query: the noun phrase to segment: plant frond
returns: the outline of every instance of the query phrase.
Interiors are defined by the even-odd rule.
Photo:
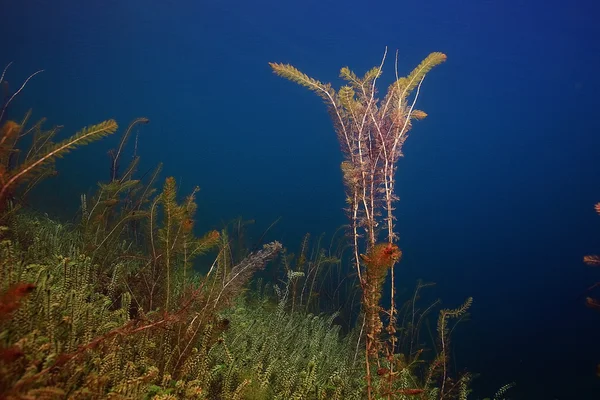
[[[362,80],[365,84],[371,83],[374,79],[376,79],[380,76],[382,72],[380,68],[377,66],[366,72]]]
[[[299,84],[315,92],[329,102],[335,94],[335,90],[331,88],[331,84],[325,84],[315,79],[311,78],[307,75],[303,73],[293,66],[288,64],[276,63],[269,63],[274,73],[277,75]]]
[[[460,317],[466,313],[471,306],[473,301],[473,297],[469,297],[461,306],[455,309],[444,309],[440,311],[440,316],[438,322],[438,334],[443,338],[447,331],[447,322],[448,318],[456,318]]]
[[[350,83],[354,86],[356,87],[360,87],[361,85],[361,81],[355,73],[348,68],[350,67],[344,67],[340,69],[340,74],[339,76]]]
[[[429,71],[436,66],[446,61],[447,57],[444,53],[438,52],[434,52],[428,56],[406,77],[400,78],[389,87],[389,93],[396,91],[397,95],[401,96],[402,99],[406,99],[417,86]]]
[[[410,116],[412,119],[421,120],[427,117],[427,113],[421,110],[413,110],[411,114],[410,112]]]
[[[99,124],[84,128],[79,132],[73,136],[63,141],[52,146],[42,155],[35,159],[30,160],[20,166],[14,171],[12,171],[10,179],[6,183],[5,188],[16,182],[24,180],[30,172],[41,165],[52,161],[60,157],[77,147],[88,144],[113,133],[117,130],[118,126],[115,120],[108,120]]]
[[[345,80],[349,82],[351,86],[363,92],[366,90],[365,86],[371,84],[373,80],[377,78],[381,75],[381,71],[379,67],[374,67],[365,73],[364,78],[359,78],[356,74],[347,67],[343,67],[340,71],[340,77]]]
[[[360,105],[355,98],[355,93],[354,89],[350,86],[344,86],[339,89],[338,94],[338,100],[342,107],[347,110],[351,112]]]

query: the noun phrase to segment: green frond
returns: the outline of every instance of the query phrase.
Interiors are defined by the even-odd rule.
[[[168,177],[165,181],[160,197],[163,208],[163,226],[159,231],[159,237],[163,242],[166,254],[165,260],[168,264],[171,260],[170,251],[176,248],[178,244],[182,244],[183,236],[179,234],[185,220],[190,217],[186,205],[178,205],[176,197],[177,191],[176,182],[173,177]],[[189,199],[188,204],[194,199]],[[190,219],[189,224],[193,222]]]
[[[416,88],[428,72],[434,67],[446,61],[447,57],[444,53],[438,52],[434,52],[429,55],[406,77],[400,78],[389,87],[389,92],[395,91],[403,99],[409,96],[412,91]]]
[[[372,80],[376,79],[380,76],[382,71],[379,67],[373,67],[373,68],[366,72],[362,80],[364,83],[368,83],[372,82]]]
[[[196,246],[192,254],[193,255],[201,255],[205,254],[219,244],[220,240],[220,234],[216,231],[211,231],[202,237],[197,239]]]
[[[473,298],[469,297],[461,306],[455,309],[444,309],[440,311],[440,316],[438,320],[438,333],[443,340],[444,337],[447,331],[448,318],[458,318],[466,314],[468,310],[471,306],[473,302]]]
[[[12,172],[10,178],[4,186],[2,190],[2,195],[5,190],[13,184],[24,180],[33,171],[38,167],[44,164],[52,161],[60,157],[77,147],[88,144],[113,133],[117,130],[118,126],[115,120],[108,120],[99,124],[84,128],[79,132],[73,136],[63,141],[52,146],[42,155],[34,159],[29,160],[20,166]]]
[[[311,78],[307,75],[303,73],[293,66],[288,64],[276,63],[269,63],[274,73],[280,76],[307,88],[313,91],[323,98],[327,101],[331,102],[335,94],[335,91],[330,84],[325,84],[315,79]]]
[[[360,78],[352,71],[348,67],[344,67],[340,69],[340,74],[339,76],[343,79],[353,84],[353,86],[360,86],[361,82]]]
[[[516,383],[512,382],[501,387],[495,394],[493,398],[493,400],[504,400],[506,392],[508,391],[512,388],[516,386]]]
[[[30,128],[25,131],[23,135],[27,135],[28,132],[32,132],[32,142],[29,150],[25,156],[24,163],[31,159],[35,159],[44,154],[54,146],[53,138],[60,132],[62,127],[56,126],[48,130],[42,128],[45,118],[43,118]],[[24,127],[26,125],[20,125]]]
[[[226,230],[222,230],[217,240],[217,243],[219,247],[219,254],[217,260],[217,275],[223,277],[230,271],[233,266],[232,254],[230,240],[229,235]]]
[[[349,82],[353,87],[361,91],[368,90],[365,86],[371,84],[373,80],[379,77],[381,73],[380,67],[374,67],[364,74],[363,78],[359,78],[356,74],[347,67],[343,67],[340,71],[340,77],[345,80]]]
[[[176,200],[176,180],[172,177],[167,177],[163,186],[163,191],[161,195],[161,199],[163,203],[167,209],[173,209],[177,207]]]
[[[460,316],[466,313],[471,306],[473,302],[473,298],[469,297],[461,306],[455,309],[449,310],[445,310],[446,313],[451,316],[456,317]]]
[[[341,87],[338,92],[338,100],[343,108],[349,111],[351,111],[361,104],[355,100],[355,93],[354,89],[350,86],[345,85]]]
[[[106,184],[102,183],[98,183],[98,185],[103,192],[107,193],[108,196],[114,196],[120,193],[120,192],[124,192],[134,187],[140,183],[140,180],[129,180],[122,182],[116,181],[112,181]]]

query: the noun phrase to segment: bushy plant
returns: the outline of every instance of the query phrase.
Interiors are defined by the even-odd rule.
[[[346,194],[346,212],[349,222],[348,234],[353,250],[353,262],[361,290],[362,317],[365,362],[366,396],[369,400],[377,398],[389,399],[418,394],[427,395],[435,379],[436,398],[463,397],[461,387],[466,387],[467,375],[452,385],[448,375],[448,343],[446,323],[449,317],[463,315],[473,301],[469,299],[457,310],[442,310],[438,323],[439,345],[438,356],[431,364],[430,372],[422,387],[406,386],[402,377],[411,373],[398,346],[396,297],[394,269],[403,254],[396,243],[398,239],[394,211],[397,200],[396,181],[397,166],[402,153],[402,147],[414,122],[425,118],[427,114],[415,107],[424,79],[431,69],[446,61],[446,55],[439,52],[430,53],[407,77],[400,77],[397,70],[398,62],[396,55],[395,79],[383,97],[379,99],[376,84],[382,73],[387,53],[387,47],[382,62],[360,77],[347,67],[340,69],[340,76],[346,83],[336,91],[331,85],[310,77],[290,64],[269,63],[274,73],[309,89],[323,99],[328,108],[344,159],[341,168]],[[381,305],[383,286],[389,275],[391,282],[388,308]]]

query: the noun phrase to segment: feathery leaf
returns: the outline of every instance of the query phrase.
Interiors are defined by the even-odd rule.
[[[389,87],[389,92],[395,91],[404,99],[409,96],[412,91],[416,88],[428,72],[434,67],[446,61],[447,57],[444,53],[438,52],[434,52],[428,56],[406,77],[400,78]]]
[[[7,189],[14,184],[19,183],[26,179],[31,172],[36,168],[54,160],[58,157],[60,157],[76,147],[87,144],[113,133],[117,130],[118,124],[113,120],[108,120],[99,124],[85,128],[73,136],[63,141],[52,146],[42,155],[34,159],[29,160],[20,166],[15,170],[11,172],[10,177],[2,187],[0,191],[0,200],[2,199]]]
[[[297,83],[315,92],[326,100],[331,102],[335,94],[335,90],[331,88],[331,84],[325,84],[315,79],[311,78],[294,67],[292,65],[279,63],[269,63],[274,73],[289,80]]]

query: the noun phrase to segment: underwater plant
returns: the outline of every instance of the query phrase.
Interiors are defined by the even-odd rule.
[[[0,320],[0,398],[12,399],[41,398],[196,398],[239,398],[249,382],[244,380],[223,386],[220,375],[211,371],[224,361],[211,356],[223,349],[223,334],[229,324],[220,315],[236,298],[256,271],[261,270],[283,247],[276,241],[244,253],[244,257],[234,262],[223,257],[227,245],[216,230],[199,237],[194,232],[197,188],[179,202],[176,180],[167,177],[159,194],[154,187],[161,170],[160,165],[144,179],[135,178],[140,159],[135,153],[125,170],[120,168],[123,151],[134,127],[150,122],[147,118],[137,118],[125,130],[117,148],[109,153],[111,160],[109,182],[99,182],[97,193],[89,198],[82,194],[78,224],[62,224],[28,210],[18,199],[44,178],[55,173],[54,161],[74,148],[116,132],[117,124],[113,119],[84,129],[58,144],[52,141],[61,128],[43,129],[44,119],[27,128],[31,114],[30,110],[20,123],[8,120],[0,127]],[[194,258],[214,249],[219,252],[209,271],[203,275],[193,270]],[[7,106],[35,74],[2,107],[1,119]],[[29,148],[19,148],[24,138]],[[25,183],[25,190],[16,192]],[[220,352],[221,358],[230,354]]]
[[[112,119],[82,129],[74,135],[57,143],[53,143],[53,138],[59,131],[59,126],[48,130],[42,130],[43,119],[29,128],[25,128],[32,112],[28,112],[24,119],[19,123],[8,119],[0,128],[0,219],[9,206],[8,201],[14,198],[16,189],[23,183],[29,183],[25,192],[27,192],[42,179],[55,173],[54,164],[55,160],[77,147],[88,144],[116,132],[119,125]],[[31,135],[31,142],[26,152],[18,147],[20,141],[27,135]]]
[[[169,177],[157,188],[161,166],[139,178],[137,148],[127,167],[121,168],[122,155],[134,128],[149,123],[147,118],[135,118],[124,132],[117,148],[109,153],[111,159],[109,180],[99,183],[95,195],[82,195],[78,223],[63,224],[20,207],[11,207],[0,225],[0,399],[49,398],[179,399],[361,399],[419,399],[467,398],[470,375],[466,374],[455,380],[447,372],[450,322],[464,318],[472,300],[453,310],[441,310],[438,321],[438,354],[427,368],[422,368],[419,329],[433,305],[422,311],[415,307],[421,283],[406,307],[395,309],[393,286],[391,307],[384,311],[380,305],[384,282],[401,256],[393,221],[394,176],[401,147],[412,120],[425,117],[408,98],[411,91],[418,91],[426,72],[446,58],[440,53],[434,53],[406,78],[398,78],[381,104],[375,97],[375,85],[383,64],[360,79],[347,69],[342,70],[349,83],[334,95],[333,113],[340,114],[351,139],[343,169],[348,198],[353,257],[362,292],[363,323],[342,338],[337,313],[322,317],[319,293],[340,299],[342,253],[347,245],[323,247],[320,238],[311,246],[307,235],[296,258],[286,253],[278,241],[248,248],[243,243],[241,219],[231,230],[209,231],[198,236],[195,220],[197,187],[181,199],[176,179]],[[46,132],[41,129],[42,122],[25,131],[25,123],[6,125],[11,132],[1,138],[12,146],[0,155],[10,184],[5,189],[7,207],[19,183],[36,182],[53,170],[53,160],[75,146],[117,131],[116,123],[110,120],[57,144],[49,144],[59,128]],[[273,283],[271,297],[260,283],[258,292],[242,297],[251,278],[281,253],[287,279],[281,286]],[[16,140],[31,132],[33,144],[24,160],[19,161]],[[212,261],[200,264],[197,256],[215,251]],[[290,66],[298,80],[304,76]],[[382,315],[388,315],[385,330]]]
[[[396,367],[395,359],[397,351],[395,289],[391,284],[390,307],[383,311],[380,304],[381,292],[389,270],[394,283],[394,267],[403,254],[396,244],[398,237],[395,227],[396,180],[397,164],[402,154],[402,147],[415,120],[421,120],[428,115],[415,107],[424,78],[430,70],[446,60],[446,55],[439,52],[430,53],[406,78],[398,76],[398,56],[396,52],[395,73],[397,78],[388,88],[386,95],[382,98],[377,97],[376,83],[382,72],[387,55],[387,47],[380,64],[359,77],[347,67],[340,69],[340,75],[347,83],[336,91],[331,84],[318,81],[289,64],[269,63],[274,73],[309,89],[322,98],[326,104],[344,157],[341,167],[346,194],[346,211],[350,224],[349,234],[353,247],[354,267],[358,276],[362,292],[362,304],[364,316],[365,362],[368,399],[375,398],[373,366],[377,367],[377,374],[392,377],[401,373]],[[458,310],[443,310],[438,328],[440,334],[446,332],[445,324],[447,317],[465,314],[472,300],[468,299]],[[447,355],[444,349],[435,364],[444,370],[439,398],[444,398]],[[395,394],[408,394],[407,388],[397,390],[385,384],[378,391],[389,399]],[[383,323],[381,319],[382,310],[388,318],[385,332],[387,339],[384,344]],[[382,360],[389,363],[387,368],[380,367]],[[445,341],[443,337],[440,342],[443,348]]]
[[[224,335],[226,345],[232,356],[221,373],[227,376],[227,381],[241,381],[244,376],[251,382],[244,394],[244,399],[316,399],[358,400],[363,398],[364,374],[360,361],[354,358],[354,345],[355,335],[340,335],[340,326],[334,323],[339,314],[317,315],[301,311],[289,312],[293,296],[291,286],[292,278],[277,286],[259,281],[257,290],[238,300],[237,305],[226,312],[225,316],[232,321],[230,329]],[[247,364],[252,368],[243,368]],[[274,300],[273,290],[277,296]]]
[[[167,178],[159,194],[154,187],[161,169],[160,164],[145,182],[135,178],[139,159],[136,153],[123,171],[119,163],[133,127],[150,122],[147,118],[137,118],[126,129],[116,150],[111,151],[110,181],[99,183],[97,193],[89,199],[82,194],[79,224],[62,224],[28,210],[19,200],[44,178],[55,174],[55,160],[75,148],[116,132],[118,127],[113,119],[86,128],[57,144],[53,140],[61,128],[43,129],[44,119],[28,127],[31,111],[19,123],[4,119],[6,108],[38,70],[2,106],[0,117],[0,290],[0,398],[115,398],[168,397],[172,394],[190,398],[211,398],[211,392],[218,394],[223,387],[206,368],[213,368],[209,352],[222,341],[222,332],[228,328],[219,315],[239,295],[250,278],[280,251],[282,245],[275,241],[247,253],[235,263],[220,262],[223,252],[219,232],[211,231],[198,238],[194,232],[195,195],[197,188],[180,203],[175,178]],[[212,249],[220,251],[209,273],[202,275],[193,270],[193,260]],[[246,383],[240,382],[232,390],[240,394]],[[0,79],[3,84],[6,68]]]
[[[600,255],[586,255],[583,259],[584,263],[590,266],[596,267],[600,267]],[[587,296],[585,300],[587,306],[594,309],[600,311],[600,300],[590,296]],[[600,203],[596,203],[594,207],[597,214],[600,215]],[[599,286],[600,286],[600,281],[588,289],[588,291],[591,291]]]
[[[13,200],[17,187],[24,183],[28,182],[25,194],[42,179],[55,173],[53,162],[75,148],[92,142],[113,133],[117,130],[117,123],[113,120],[107,120],[99,124],[84,128],[74,135],[58,143],[53,142],[54,136],[61,130],[58,126],[48,130],[42,130],[43,119],[38,122],[31,127],[27,128],[27,123],[31,115],[30,110],[20,123],[11,120],[3,121],[7,108],[14,99],[25,87],[32,78],[44,70],[39,70],[28,77],[17,91],[12,94],[1,106],[0,115],[0,219],[2,219],[7,208],[11,205],[13,211],[18,208],[18,204],[7,204],[8,201]],[[12,63],[9,63],[4,69],[0,78],[0,85],[7,87],[5,77],[7,70]],[[29,137],[30,142],[27,151],[18,147],[24,137]]]
[[[152,391],[177,394],[182,398],[228,398],[211,396],[210,392],[221,393],[220,377],[210,370],[226,362],[222,335],[230,323],[219,316],[254,271],[261,268],[281,248],[277,242],[266,245],[237,264],[222,278],[218,271],[186,282],[179,279],[172,289],[173,307],[171,311],[139,309],[142,294],[133,290],[119,293],[116,282],[106,288],[102,278],[105,272],[86,255],[80,231],[43,217],[21,212],[12,217],[13,226],[1,229],[0,244],[0,398],[102,398],[111,397],[137,399]],[[130,276],[113,275],[115,281],[122,280],[130,286],[138,275]],[[243,386],[243,380],[236,383],[232,390]],[[122,261],[121,270],[128,268]]]
[[[281,262],[285,276],[289,282],[290,312],[297,310],[318,314],[322,312],[340,312],[345,307],[340,298],[341,288],[346,278],[341,271],[342,260],[341,255],[345,247],[338,245],[334,248],[333,237],[328,249],[323,245],[324,235],[320,235],[315,240],[311,240],[311,235],[306,233],[301,242],[298,254],[290,253],[284,248],[282,252]]]

